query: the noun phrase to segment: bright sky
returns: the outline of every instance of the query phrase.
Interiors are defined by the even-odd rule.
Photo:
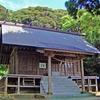
[[[14,11],[18,10],[22,8],[26,8],[30,6],[34,7],[37,6],[41,6],[48,7],[54,9],[62,9],[66,10],[65,6],[65,2],[68,0],[0,0],[0,4],[4,6],[6,8]]]

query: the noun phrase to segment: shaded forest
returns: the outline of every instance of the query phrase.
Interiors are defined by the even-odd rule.
[[[1,4],[0,7],[0,20],[4,20],[12,22],[16,22],[17,21],[19,23],[27,24],[29,25],[30,23],[35,26],[44,27],[44,26],[48,28],[58,28],[62,30],[69,31],[77,32],[79,33],[86,34],[86,36],[84,38],[100,50],[100,19],[100,15],[97,14],[93,14],[85,9],[78,9],[76,13],[72,15],[69,8],[67,13],[67,10],[57,9],[59,10],[52,10],[51,8],[45,7],[39,7],[41,6],[34,7],[30,7],[21,9],[17,11],[8,10],[4,7]],[[88,58],[84,60],[85,74],[86,75],[95,75],[100,76],[100,55],[95,55],[93,56]],[[1,67],[0,71],[1,70],[3,70],[6,68]],[[66,5],[67,8],[67,3],[65,3]],[[74,0],[73,0],[71,1],[76,1]],[[3,66],[4,65],[0,65],[1,66]],[[95,13],[95,11],[93,12]]]

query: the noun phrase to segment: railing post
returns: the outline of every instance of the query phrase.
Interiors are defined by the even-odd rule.
[[[8,80],[8,76],[6,76],[5,79],[5,83],[4,94],[5,98],[7,95],[7,90]]]
[[[20,76],[18,76],[18,89],[17,94],[20,94]]]
[[[90,80],[88,76],[88,92],[91,92],[91,78]]]
[[[96,88],[96,92],[98,92],[98,88],[97,77],[95,77]]]

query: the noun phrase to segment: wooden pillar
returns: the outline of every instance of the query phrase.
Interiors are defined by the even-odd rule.
[[[52,56],[48,55],[48,95],[52,94],[52,90],[51,83],[51,57]]]
[[[85,93],[85,89],[84,76],[84,68],[83,63],[83,59],[81,59],[81,77],[82,89],[82,93]]]

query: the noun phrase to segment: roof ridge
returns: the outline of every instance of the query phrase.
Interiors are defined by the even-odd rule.
[[[16,23],[10,22],[0,21],[1,26],[2,25],[6,25],[15,26],[28,28],[35,29],[43,30],[47,31],[58,32],[66,34],[74,35],[83,36],[85,35],[75,32],[68,32],[63,30],[57,29],[47,28],[36,26],[31,26],[26,24]]]

